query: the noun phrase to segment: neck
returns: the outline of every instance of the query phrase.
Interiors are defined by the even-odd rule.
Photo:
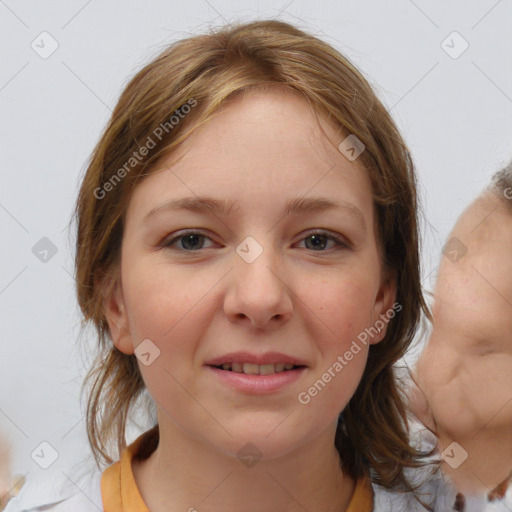
[[[345,511],[354,492],[355,482],[341,471],[339,454],[334,445],[335,429],[330,429],[305,445],[279,458],[243,462],[235,457],[229,456],[204,443],[190,437],[183,431],[168,423],[160,423],[160,440],[157,448],[147,460],[132,463],[135,480],[144,501],[152,512],[203,511],[243,510],[247,512],[274,511],[301,512],[307,511],[338,512]]]

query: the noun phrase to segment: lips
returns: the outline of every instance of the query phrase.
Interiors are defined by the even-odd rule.
[[[296,357],[276,352],[268,352],[261,354],[257,354],[246,352],[232,352],[209,360],[204,364],[224,374],[234,376],[239,375],[241,376],[245,375],[254,378],[261,379],[267,376],[277,377],[279,375],[292,374],[299,370],[304,370],[307,366],[304,360]]]
[[[300,368],[304,368],[305,367],[291,364],[287,364],[281,363],[260,365],[249,363],[240,363],[234,362],[232,363],[225,363],[214,367],[222,370],[251,375],[270,375]]]
[[[229,353],[207,360],[204,365],[223,368],[223,365],[229,364],[233,370],[233,364],[264,366],[272,365],[279,368],[278,365],[284,365],[283,369],[288,368],[290,365],[299,367],[308,366],[304,360],[296,357],[276,352],[269,352],[261,354],[255,354],[247,352],[236,352],[232,353]],[[240,366],[234,366],[238,369]]]
[[[296,369],[286,370],[272,374],[254,374],[238,373],[234,371],[219,369],[217,366],[205,365],[206,370],[216,379],[211,385],[217,385],[216,382],[220,382],[224,386],[242,393],[252,395],[265,395],[279,392],[291,386],[301,378],[307,370],[307,366],[293,367]],[[259,368],[266,366],[262,365]]]

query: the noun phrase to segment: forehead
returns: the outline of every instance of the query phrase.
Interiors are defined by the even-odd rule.
[[[320,160],[329,166],[351,163],[339,153],[338,145],[346,136],[339,127],[312,106],[298,93],[283,87],[274,87],[264,90],[254,90],[238,93],[220,106],[211,118],[183,143],[176,153],[176,157],[186,152],[190,154],[190,158],[208,158],[213,155],[220,160],[227,158],[239,160],[249,156],[254,157],[252,153],[255,148],[260,149],[259,160],[249,162],[257,174],[259,161],[262,165],[271,159],[281,162],[287,158],[304,159],[306,165],[310,165]],[[364,171],[357,160],[350,165],[343,165],[345,169],[351,168]],[[171,156],[168,162],[175,159]]]
[[[454,227],[451,236],[456,236],[467,243],[469,257],[465,263],[472,263],[474,258],[491,259],[505,263],[512,263],[510,248],[512,241],[512,212],[502,200],[493,195],[486,193],[476,199],[463,213]]]
[[[172,155],[158,163],[156,171],[147,177],[135,188],[129,208],[128,217],[134,209],[143,214],[163,202],[191,195],[203,196],[212,195],[227,201],[235,200],[244,207],[239,212],[259,210],[270,213],[270,207],[298,196],[324,196],[350,202],[364,212],[368,225],[372,224],[373,197],[369,174],[359,161],[348,161],[336,147],[346,136],[324,116],[312,110],[307,101],[298,94],[277,87],[262,91],[253,91],[248,94],[239,95],[222,106],[211,119],[197,128]],[[319,128],[318,121],[326,134]]]
[[[485,305],[486,311],[512,318],[512,216],[506,206],[499,199],[486,195],[475,200],[463,213],[450,234],[449,239],[457,238],[459,246],[468,251],[457,261],[453,261],[445,256],[442,258],[436,285],[436,296],[449,302],[452,309],[459,309],[481,315]]]

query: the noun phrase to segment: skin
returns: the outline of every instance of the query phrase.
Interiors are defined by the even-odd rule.
[[[356,483],[342,472],[334,440],[338,416],[356,390],[366,363],[369,345],[363,348],[307,406],[297,402],[298,393],[308,389],[350,346],[359,333],[376,322],[395,302],[395,282],[381,286],[381,265],[375,234],[373,202],[369,174],[356,162],[349,162],[336,148],[345,137],[322,117],[322,124],[337,146],[329,145],[307,103],[298,96],[277,89],[245,95],[223,106],[216,117],[196,131],[162,167],[139,184],[129,202],[122,248],[121,275],[116,292],[108,302],[106,312],[115,346],[130,355],[143,339],[151,339],[161,353],[149,367],[138,362],[143,378],[157,406],[161,444],[147,460],[133,465],[135,478],[144,500],[153,512],[196,509],[203,511],[242,510],[345,511]],[[309,367],[299,380],[272,395],[255,396],[228,387],[202,365],[210,358],[241,350],[257,353],[277,351],[304,359]],[[145,223],[144,218],[150,210],[168,200],[193,195],[240,201],[240,207],[226,215],[183,211],[163,211]],[[318,196],[349,202],[360,210],[366,229],[343,209],[284,216],[282,209],[287,199]],[[254,238],[264,251],[253,263],[247,263],[235,250],[248,235]],[[336,243],[324,238],[319,250],[312,245],[309,230],[317,228],[344,238],[348,246],[337,248]],[[250,469],[241,463],[236,454],[249,441],[262,453],[262,458]],[[182,238],[163,248],[186,228],[198,229],[205,237],[192,240],[192,248]],[[386,328],[370,341],[377,344],[385,335]]]
[[[412,408],[424,423],[439,432],[439,450],[441,454],[454,440],[468,453],[468,457],[456,470],[444,461],[442,467],[461,491],[471,494],[490,491],[507,478],[512,469],[512,257],[512,215],[503,200],[486,191],[472,203],[460,217],[448,238],[457,237],[467,248],[467,253],[455,263],[444,255],[441,262],[434,294],[432,334],[418,362],[415,374],[418,386],[412,396]]]

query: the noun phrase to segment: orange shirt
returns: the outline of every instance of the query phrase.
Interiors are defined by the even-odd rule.
[[[107,468],[103,473],[101,479],[101,489],[104,512],[150,512],[148,507],[144,502],[137,487],[132,470],[131,462],[134,455],[138,453],[139,447],[143,439],[150,431],[148,431],[137,438],[123,453],[120,460]],[[346,512],[371,512],[373,509],[373,490],[369,479],[361,479],[357,481],[354,493]]]

